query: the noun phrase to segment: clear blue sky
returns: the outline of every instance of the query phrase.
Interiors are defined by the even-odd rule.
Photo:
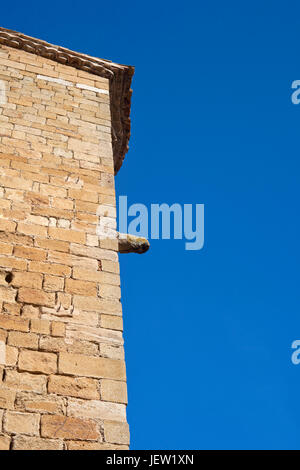
[[[122,255],[121,262],[129,398],[128,417],[131,428],[132,449],[179,449],[300,448],[300,367],[291,363],[291,342],[300,338],[299,243],[300,106],[293,105],[290,100],[292,80],[300,79],[300,2],[258,1],[155,1],[58,1],[44,2],[27,0],[1,3],[1,25],[81,52],[137,66],[133,84],[132,133],[129,153],[116,181],[118,193],[128,195],[129,203],[205,203],[205,248],[200,252],[184,251],[184,241],[153,241],[151,251],[145,255]]]

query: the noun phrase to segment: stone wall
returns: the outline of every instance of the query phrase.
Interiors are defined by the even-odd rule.
[[[122,329],[122,315],[117,240],[99,240],[96,231],[101,216],[115,223],[116,213],[114,182],[114,165],[112,153],[109,84],[107,79],[13,48],[0,45],[0,329],[0,449],[128,449],[129,439],[126,411],[127,395]]]

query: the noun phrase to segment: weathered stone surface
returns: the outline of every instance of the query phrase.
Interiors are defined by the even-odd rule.
[[[31,305],[23,305],[22,312],[22,318],[26,319],[30,319],[34,320],[39,318],[39,307],[35,307]]]
[[[45,275],[44,277],[44,281],[43,288],[47,291],[54,292],[63,291],[64,289],[64,278],[50,275]]]
[[[36,351],[23,350],[20,352],[19,363],[19,369],[22,371],[37,372],[47,374],[51,374],[56,373],[57,369],[57,358],[56,354],[40,352]]]
[[[12,285],[16,287],[26,287],[36,289],[41,289],[42,287],[43,278],[42,274],[37,273],[21,272],[15,272],[13,276]]]
[[[51,332],[52,336],[59,337],[65,337],[66,332],[66,328],[65,323],[53,321],[51,327]]]
[[[128,423],[122,423],[114,421],[105,421],[104,424],[104,433],[105,441],[112,443],[129,445],[130,439]]]
[[[37,349],[38,349],[38,342],[39,338],[38,335],[31,333],[14,332],[10,332],[8,336],[8,344],[13,346],[26,348]]]
[[[39,422],[40,418],[38,414],[28,413],[22,413],[18,412],[8,411],[6,414],[4,421],[4,428],[5,432],[16,434],[24,434],[33,436],[37,436],[39,433]]]
[[[6,451],[10,449],[10,443],[11,439],[10,436],[0,434],[0,451]]]
[[[122,310],[121,303],[117,301],[111,300],[101,299],[93,297],[74,295],[74,307],[82,310],[89,311],[94,311],[105,314],[109,314],[122,315]]]
[[[0,384],[0,408],[3,409],[12,409],[14,408],[14,404],[16,393],[15,391],[11,389]]]
[[[80,355],[65,353],[61,353],[59,356],[59,373],[79,376],[101,378],[108,378],[120,380],[126,380],[125,366],[124,362],[105,358]]]
[[[116,381],[112,380],[102,379],[101,382],[101,399],[105,401],[128,404],[127,403],[127,387],[126,382]]]
[[[66,337],[69,338],[79,339],[99,343],[106,343],[118,345],[123,345],[123,337],[121,332],[111,329],[95,327],[78,324],[73,324],[69,323],[66,328]]]
[[[20,288],[19,290],[18,297],[18,301],[34,305],[40,305],[48,307],[54,307],[55,305],[55,294],[53,293],[48,293],[41,290],[32,289],[26,288]]]
[[[110,272],[99,271],[95,271],[81,268],[82,267],[74,267],[73,271],[73,275],[74,279],[78,279],[97,282],[103,285],[105,284],[119,286],[120,284],[120,278],[119,274],[110,273]]]
[[[66,289],[65,289],[67,293],[84,295],[88,296],[97,297],[97,285],[96,283],[78,280],[71,279],[67,279],[66,282]]]
[[[117,360],[124,360],[124,350],[123,346],[117,346],[109,344],[101,343],[100,346],[100,350],[101,356]]]
[[[77,354],[92,355],[98,355],[98,349],[97,345],[90,342],[58,337],[51,337],[45,336],[47,337],[41,337],[40,342],[40,349],[44,351],[55,352],[68,352]]]
[[[11,288],[5,287],[0,286],[0,303],[1,301],[10,302],[14,302],[15,300],[17,290]]]
[[[48,388],[49,393],[66,396],[73,397],[88,399],[100,399],[100,394],[98,388],[98,384],[97,380],[87,378],[62,376],[57,375],[53,375],[49,377]]]
[[[49,395],[43,396],[30,393],[19,392],[16,397],[15,408],[20,411],[36,412],[42,414],[65,414],[66,410],[65,404],[63,399],[55,396],[56,395]]]
[[[0,328],[3,328],[7,330],[26,331],[30,330],[29,329],[29,322],[27,319],[19,318],[14,316],[8,315],[4,315],[0,314]]]
[[[8,302],[3,302],[3,312],[5,312],[7,314],[18,316],[20,315],[21,311],[21,305],[20,305],[15,302],[12,303]]]
[[[15,347],[14,347],[7,345],[6,348],[6,352],[5,361],[7,366],[14,366],[17,364],[18,356],[18,349]]]
[[[25,372],[21,373],[11,370],[7,370],[5,375],[4,384],[10,389],[25,391],[31,391],[37,393],[42,394],[46,393],[47,377],[42,375],[37,375],[26,373]]]
[[[122,404],[105,402],[97,400],[88,400],[88,401],[77,399],[70,398],[68,402],[68,406],[67,413],[70,416],[76,416],[84,418],[89,418],[103,420],[114,420],[122,422],[126,420],[126,406]]]
[[[32,332],[45,335],[50,335],[50,325],[51,325],[50,321],[37,319],[32,319],[30,324],[30,328]]]
[[[56,416],[44,415],[41,419],[41,435],[42,437],[70,439],[89,440],[97,440],[100,436],[100,434],[96,423],[90,420],[86,420],[75,418],[63,416]]]
[[[58,439],[45,439],[34,437],[17,436],[13,438],[13,444],[12,449],[15,450],[31,451],[32,450],[42,451],[47,450],[53,451],[58,450],[63,450],[63,441]]]

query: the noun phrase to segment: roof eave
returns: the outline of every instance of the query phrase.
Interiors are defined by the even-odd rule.
[[[0,27],[0,44],[19,49],[57,62],[72,67],[109,79],[110,83],[110,96],[112,123],[112,142],[113,150],[115,175],[121,167],[128,149],[131,126],[130,119],[131,97],[132,93],[131,86],[132,77],[134,73],[134,67],[115,63],[108,60],[100,59],[84,54],[75,52],[62,47],[53,45],[44,41],[24,35],[24,34]]]

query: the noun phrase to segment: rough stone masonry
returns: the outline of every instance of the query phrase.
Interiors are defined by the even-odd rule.
[[[0,450],[62,450],[129,449],[129,433],[126,418],[127,393],[122,330],[122,315],[117,240],[101,240],[95,233],[101,216],[116,218],[114,174],[120,167],[127,149],[130,131],[130,86],[133,68],[79,54],[0,27],[0,317]]]

